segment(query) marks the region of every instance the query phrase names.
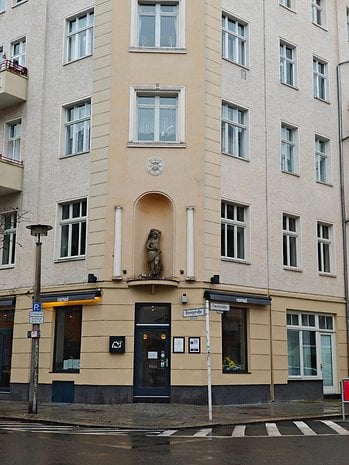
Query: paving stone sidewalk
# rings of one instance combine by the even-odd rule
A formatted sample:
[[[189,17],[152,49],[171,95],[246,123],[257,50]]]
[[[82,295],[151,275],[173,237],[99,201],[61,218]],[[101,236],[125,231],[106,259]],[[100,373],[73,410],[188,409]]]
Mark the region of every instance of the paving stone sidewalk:
[[[0,400],[0,417],[1,421],[12,419],[47,422],[86,426],[103,426],[136,429],[172,429],[218,425],[230,425],[243,424],[264,421],[273,421],[285,419],[302,419],[332,417],[341,416],[341,402],[338,398],[321,401],[295,401],[262,403],[254,405],[245,405],[213,406],[213,419],[209,422],[208,407],[201,405],[140,403],[103,405],[89,404],[58,404],[46,403],[38,404],[38,414],[28,414],[28,404],[24,402],[15,402],[4,400]]]

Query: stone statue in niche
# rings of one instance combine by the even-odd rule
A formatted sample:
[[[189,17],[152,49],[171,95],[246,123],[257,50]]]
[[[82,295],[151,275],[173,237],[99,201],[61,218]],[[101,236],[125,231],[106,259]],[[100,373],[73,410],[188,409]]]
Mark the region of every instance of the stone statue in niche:
[[[159,278],[161,274],[162,270],[160,242],[161,230],[152,228],[149,233],[146,244],[146,256],[148,267],[148,276],[152,278]]]

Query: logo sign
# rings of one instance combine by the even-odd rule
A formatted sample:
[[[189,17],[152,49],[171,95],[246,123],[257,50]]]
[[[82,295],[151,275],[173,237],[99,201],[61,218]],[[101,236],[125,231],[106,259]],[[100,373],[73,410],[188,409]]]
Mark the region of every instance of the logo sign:
[[[125,336],[110,336],[109,343],[109,353],[125,353]]]
[[[33,302],[32,307],[32,312],[42,312],[42,304],[39,302]]]
[[[40,331],[38,331],[34,330],[36,331],[28,331],[27,334],[27,338],[40,338]]]
[[[30,311],[29,322],[29,323],[34,324],[43,324],[44,322],[44,313],[42,312],[36,311],[32,311],[31,313]]]
[[[230,309],[230,305],[228,304],[217,303],[211,302],[210,305],[210,310],[212,310],[222,312],[229,311]]]
[[[194,308],[192,309],[187,309],[183,310],[183,317],[192,317],[205,316],[205,308]]]

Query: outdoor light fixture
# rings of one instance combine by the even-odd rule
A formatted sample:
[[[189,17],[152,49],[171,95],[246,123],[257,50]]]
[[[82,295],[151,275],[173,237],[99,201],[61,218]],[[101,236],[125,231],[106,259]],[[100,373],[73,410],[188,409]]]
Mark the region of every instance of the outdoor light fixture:
[[[31,364],[29,392],[29,401],[28,412],[31,413],[37,414],[38,381],[39,361],[39,349],[40,327],[40,323],[43,323],[43,315],[40,298],[41,286],[41,236],[47,236],[48,232],[53,227],[49,225],[36,224],[27,226],[27,229],[30,229],[31,235],[37,238],[36,242],[35,277],[32,310],[30,314],[30,323],[32,323],[32,330],[31,335],[32,341]]]

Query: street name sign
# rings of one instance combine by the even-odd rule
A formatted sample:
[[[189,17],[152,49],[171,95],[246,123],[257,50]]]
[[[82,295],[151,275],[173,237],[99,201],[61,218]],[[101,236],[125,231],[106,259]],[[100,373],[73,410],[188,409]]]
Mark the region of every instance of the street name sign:
[[[222,312],[229,311],[230,309],[230,305],[228,304],[219,303],[211,302],[210,305],[210,310],[218,311]]]
[[[192,317],[205,316],[205,308],[194,308],[192,309],[187,309],[183,310],[183,317]]]

